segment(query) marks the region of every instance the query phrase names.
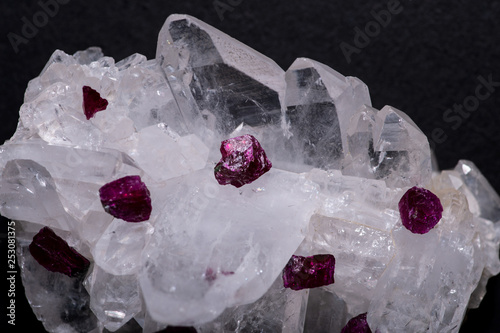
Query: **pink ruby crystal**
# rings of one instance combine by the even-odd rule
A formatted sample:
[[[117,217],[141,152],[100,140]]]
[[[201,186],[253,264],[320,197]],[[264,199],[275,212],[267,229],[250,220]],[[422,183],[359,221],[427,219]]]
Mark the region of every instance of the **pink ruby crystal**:
[[[108,101],[100,96],[100,94],[95,90],[88,86],[83,86],[83,105],[84,113],[87,119],[88,120],[93,117],[98,111],[102,111],[106,109],[108,104]]]
[[[211,267],[207,268],[204,275],[206,280],[209,282],[213,282],[217,277],[217,272],[215,272]],[[229,276],[234,274],[234,272],[232,271],[220,271],[221,274],[225,276]]]
[[[426,189],[417,187],[411,187],[403,196],[399,202],[399,210],[403,225],[413,233],[424,234],[430,231],[438,223],[442,216],[443,208],[438,197],[430,191]]]
[[[364,313],[352,318],[351,318],[341,331],[341,333],[372,333],[372,332],[368,325],[367,320],[367,313]]]
[[[220,149],[222,155],[221,159],[214,169],[215,179],[222,185],[230,184],[238,188],[254,181],[271,169],[272,164],[268,159],[265,152],[255,137],[250,134],[241,136],[222,141]]]
[[[68,245],[66,241],[54,233],[52,229],[48,227],[44,227],[35,235],[32,242],[29,246],[29,250],[34,259],[41,265],[48,270],[52,272],[56,272],[64,274],[70,277],[75,277],[85,273],[90,265],[90,262],[73,248]]]
[[[145,185],[141,180],[140,176],[127,176],[108,183],[101,187],[99,191],[101,202],[106,212],[117,218],[123,219],[128,222],[141,222],[149,219],[152,209],[149,189]]]
[[[330,254],[320,254],[308,257],[296,256],[294,254],[285,267],[282,275],[285,288],[289,288],[293,290],[299,290],[307,288],[314,288],[327,285],[334,283],[335,257]]]

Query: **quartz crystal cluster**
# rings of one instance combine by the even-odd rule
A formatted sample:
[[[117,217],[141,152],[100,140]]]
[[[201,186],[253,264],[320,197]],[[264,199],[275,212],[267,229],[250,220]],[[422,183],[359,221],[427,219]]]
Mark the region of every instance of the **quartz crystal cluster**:
[[[372,108],[367,86],[357,78],[344,76],[324,64],[300,57],[285,71],[268,58],[206,24],[188,15],[171,15],[159,34],[156,58],[149,60],[138,53],[116,63],[95,47],[70,55],[56,50],[39,76],[28,84],[16,134],[0,148],[0,213],[18,224],[18,253],[26,294],[35,313],[49,332],[158,332],[169,326],[186,326],[201,332],[457,332],[467,308],[479,306],[488,277],[500,273],[499,242],[500,198],[473,163],[461,160],[455,169],[441,172],[431,169],[431,152],[426,137],[406,114],[394,107]]]

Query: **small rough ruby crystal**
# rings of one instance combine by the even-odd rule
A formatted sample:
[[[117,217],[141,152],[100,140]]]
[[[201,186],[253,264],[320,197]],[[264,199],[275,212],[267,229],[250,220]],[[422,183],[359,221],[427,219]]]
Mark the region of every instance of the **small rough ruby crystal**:
[[[327,285],[334,283],[335,257],[330,254],[320,254],[308,257],[296,256],[294,254],[285,267],[282,275],[285,288],[289,288],[293,290],[299,290],[307,288],[314,288]]]
[[[255,137],[250,134],[241,136],[222,141],[220,149],[222,155],[221,159],[214,169],[215,179],[222,185],[230,184],[238,188],[254,181],[271,169],[272,164],[268,159],[265,152]]]
[[[150,193],[145,184],[141,180],[140,176],[127,176],[106,184],[99,189],[100,199],[105,211],[117,218],[122,219],[128,222],[141,222],[149,219],[152,210]]]
[[[32,242],[29,246],[29,250],[34,259],[41,265],[49,271],[61,273],[71,277],[75,277],[85,273],[90,265],[90,262],[73,248],[68,245],[66,241],[54,233],[52,229],[48,227],[44,227],[35,235]]]
[[[438,197],[430,191],[426,189],[417,187],[411,187],[403,196],[399,202],[399,210],[403,225],[413,233],[424,234],[430,231],[438,223],[442,216],[443,208]]]
[[[83,105],[84,113],[87,119],[88,120],[93,117],[98,111],[102,111],[106,109],[108,105],[108,101],[100,96],[100,94],[95,90],[88,86],[83,86]]]
[[[344,328],[342,328],[341,333],[372,333],[372,332],[368,325],[367,320],[367,313],[364,313],[350,319]]]

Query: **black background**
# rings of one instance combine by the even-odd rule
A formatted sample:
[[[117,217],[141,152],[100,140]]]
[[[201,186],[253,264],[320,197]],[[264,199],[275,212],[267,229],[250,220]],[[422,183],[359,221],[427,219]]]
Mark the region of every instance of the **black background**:
[[[391,22],[371,38],[369,43],[347,61],[339,46],[343,42],[354,45],[355,28],[364,29],[366,24],[374,20],[372,12],[387,8],[386,1],[335,0],[323,1],[257,1],[245,0],[193,1],[135,1],[61,0],[57,13],[43,22],[42,6],[37,1],[1,1],[0,12],[0,142],[10,138],[16,127],[19,110],[28,81],[38,75],[55,49],[60,49],[70,54],[91,46],[101,46],[105,54],[119,60],[136,52],[154,58],[157,35],[167,16],[173,13],[190,14],[225,32],[274,60],[285,70],[298,57],[308,57],[324,63],[345,75],[358,77],[369,86],[374,107],[380,108],[387,104],[404,110],[429,138],[435,129],[441,129],[448,138],[434,147],[440,167],[444,169],[454,167],[459,159],[472,160],[500,193],[500,86],[466,118],[462,117],[459,126],[443,119],[444,112],[474,94],[480,75],[486,78],[491,75],[494,82],[500,82],[500,1],[467,1],[463,0],[401,1],[402,12],[391,17]],[[500,278],[496,277],[488,284],[488,293],[479,310],[469,311],[461,332],[500,332]],[[43,332],[24,299],[18,275],[17,282],[17,327],[13,332]],[[41,23],[37,33],[18,46],[17,53],[8,38],[9,32],[22,36],[24,21]],[[2,233],[2,253],[6,253],[5,237]],[[5,222],[2,218],[2,232],[5,233]],[[221,11],[224,3],[226,11]]]

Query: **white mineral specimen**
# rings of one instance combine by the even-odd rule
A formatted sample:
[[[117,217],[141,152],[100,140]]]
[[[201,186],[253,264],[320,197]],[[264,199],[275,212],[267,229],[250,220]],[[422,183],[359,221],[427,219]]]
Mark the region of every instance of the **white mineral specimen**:
[[[17,233],[19,259],[25,291],[35,313],[49,332],[156,332],[170,325],[191,325],[201,332],[339,332],[350,318],[368,311],[368,322],[373,332],[457,332],[467,307],[477,307],[485,293],[486,279],[500,272],[498,254],[500,239],[500,198],[473,163],[461,160],[454,170],[431,173],[431,154],[426,137],[406,114],[388,105],[380,110],[372,108],[367,86],[357,78],[347,77],[314,60],[298,58],[286,72],[265,56],[187,14],[169,16],[159,35],[156,59],[148,60],[138,53],[116,63],[95,47],[69,55],[56,50],[39,76],[30,82],[20,112],[19,126],[13,138],[0,147],[0,213],[22,225],[23,230]],[[252,183],[239,188],[219,185],[214,176],[221,140],[246,134],[255,135],[274,167]],[[151,192],[152,211],[148,222],[129,223],[106,213],[100,201],[99,188],[115,179],[133,175],[140,176]],[[44,226],[50,227],[92,263],[86,275],[74,278],[48,271],[36,262],[27,249],[33,237]],[[336,257],[335,284],[308,290],[284,289],[281,272],[292,255],[332,254]],[[427,235],[414,234],[402,226],[397,204],[403,195],[412,186],[426,187],[439,197],[444,209],[442,220]],[[83,111],[83,86],[89,86],[108,101],[108,107],[88,120]]]

